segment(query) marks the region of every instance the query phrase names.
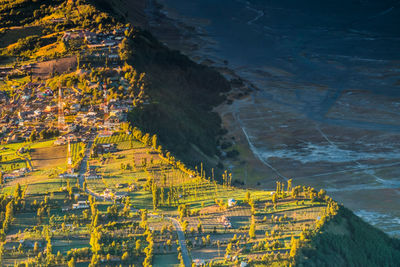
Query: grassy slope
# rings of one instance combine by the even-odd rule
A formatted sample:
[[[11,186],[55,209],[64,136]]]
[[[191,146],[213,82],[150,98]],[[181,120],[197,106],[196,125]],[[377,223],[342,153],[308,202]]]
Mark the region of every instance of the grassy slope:
[[[400,240],[391,238],[383,232],[367,223],[355,215],[348,209],[341,207],[337,215],[322,228],[322,232],[312,240],[312,246],[307,248],[303,248],[297,257],[296,266],[395,266],[399,266],[400,260]]]

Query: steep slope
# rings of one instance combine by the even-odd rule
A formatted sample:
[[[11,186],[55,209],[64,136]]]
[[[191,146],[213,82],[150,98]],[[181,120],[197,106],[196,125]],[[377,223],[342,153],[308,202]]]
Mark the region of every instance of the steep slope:
[[[322,227],[320,233],[314,236],[309,246],[302,248],[296,258],[296,266],[390,266],[397,266],[400,262],[400,242],[398,239],[390,238],[387,234],[363,221],[352,212],[346,208],[340,207],[338,214]]]
[[[146,131],[158,134],[162,142],[170,150],[180,157],[193,156],[200,153],[192,153],[195,145],[204,155],[211,158],[218,154],[218,136],[222,133],[220,117],[211,110],[224,100],[222,93],[229,90],[229,84],[219,73],[202,65],[198,65],[176,51],[172,51],[162,45],[147,32],[140,32],[135,37],[134,41],[136,50],[132,62],[138,70],[146,73],[150,84],[148,92],[150,103],[132,112],[130,118],[133,123]],[[199,164],[195,160],[190,160],[186,157],[188,164]]]

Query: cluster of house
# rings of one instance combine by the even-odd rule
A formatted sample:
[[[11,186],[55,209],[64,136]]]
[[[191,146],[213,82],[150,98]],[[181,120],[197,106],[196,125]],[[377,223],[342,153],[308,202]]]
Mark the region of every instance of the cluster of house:
[[[79,201],[76,203],[72,204],[72,208],[73,210],[78,209],[84,209],[89,208],[89,206],[87,202],[88,201]]]
[[[29,83],[20,88],[16,88],[12,97],[5,92],[0,91],[0,141],[4,143],[11,143],[22,142],[28,140],[33,132],[39,133],[43,130],[51,128],[59,128],[57,121],[60,109],[57,96],[50,88],[46,87],[44,83]],[[74,115],[74,121],[68,121],[63,126],[62,131],[82,135],[91,128],[95,127],[101,129],[115,130],[119,129],[120,123],[127,119],[127,113],[132,107],[131,102],[127,101],[122,101],[118,102],[114,100],[92,107],[82,106],[80,103],[83,96],[78,90],[71,88],[63,88],[62,112],[63,116]],[[58,140],[58,144],[64,144],[66,140]],[[107,110],[107,116],[104,115]]]
[[[52,97],[52,92],[46,91],[40,94],[36,93],[45,85],[41,83],[29,83],[20,88],[14,88],[14,95],[6,95],[2,92],[3,96],[0,99],[0,113],[2,114],[0,118],[0,140],[4,142],[9,143],[24,141],[28,139],[33,131],[39,132],[48,127],[50,122],[55,119],[54,114],[50,112],[46,112],[44,108],[48,105]]]
[[[24,177],[27,172],[29,172],[29,169],[27,168],[20,168],[22,169],[14,170],[14,171],[10,173],[4,174],[3,178],[6,183],[8,180],[12,180],[17,178]]]
[[[107,189],[104,190],[101,196],[105,199],[108,200],[113,200],[111,199],[118,200],[119,200],[127,196],[127,194],[126,192],[122,192],[118,191],[117,192],[113,192],[113,190],[107,188]]]
[[[222,224],[225,228],[232,228],[232,225],[230,221],[229,217],[228,217],[224,215],[222,215],[222,216],[218,218],[218,222]]]
[[[111,32],[103,33],[105,32],[96,32],[85,30],[81,30],[77,29],[64,32],[62,39],[65,42],[69,42],[72,40],[76,41],[80,41],[86,44],[90,51],[82,51],[80,55],[81,61],[84,62],[89,60],[92,61],[98,59],[104,60],[105,58],[111,63],[118,64],[120,59],[118,52],[118,46],[124,38],[124,32],[129,28],[118,28],[120,29],[115,29]]]
[[[71,210],[84,209],[90,208],[89,207],[88,201],[84,200],[80,200],[78,201],[76,202],[78,203],[73,203],[71,207],[63,207],[62,210],[63,212]],[[77,194],[78,196],[79,198],[79,194]]]
[[[117,147],[115,143],[107,143],[105,144],[97,144],[94,149],[96,150],[96,153],[100,155],[101,154],[112,153],[117,151]]]
[[[115,130],[119,130],[121,123],[127,120],[127,114],[132,108],[133,99],[129,96],[122,100],[107,99],[107,90],[99,83],[88,81],[87,86],[99,93],[104,93],[104,102],[88,107],[86,99],[94,97],[74,86],[61,88],[62,96],[60,101],[58,92],[51,89],[45,82],[40,80],[12,86],[13,91],[0,91],[0,143],[15,143],[27,141],[37,137],[42,138],[42,134],[51,137],[61,134],[55,141],[54,145],[64,145],[69,142],[84,141],[91,130],[95,128],[105,135]],[[118,46],[125,37],[124,33],[128,28],[121,28],[107,33],[78,30],[66,31],[62,39],[65,43],[74,40],[82,40],[90,49],[80,52],[84,55],[106,54],[111,58],[118,58]],[[118,65],[107,70],[107,79],[121,87],[128,91],[130,84],[121,74],[122,68]],[[35,68],[35,64],[28,64],[19,66],[0,68],[0,79],[11,74],[25,74]],[[114,152],[116,148],[108,143],[98,147],[100,153]],[[102,177],[94,169],[88,171],[85,175],[86,179],[98,179]],[[5,179],[13,179],[25,175],[20,170],[6,174]],[[76,73],[77,75],[84,74],[90,75],[92,70],[79,69]]]
[[[74,30],[65,31],[61,41],[67,42],[71,40],[79,40],[83,41],[87,44],[89,48],[110,47],[117,45],[121,42],[124,37],[124,32],[129,28],[121,28],[119,29],[115,29],[111,32],[103,33],[105,32],[95,32],[87,30],[73,29]]]
[[[68,144],[68,142],[72,143],[74,142],[78,142],[78,140],[81,140],[74,134],[70,133],[68,134],[59,136],[54,142],[55,145],[63,145]]]

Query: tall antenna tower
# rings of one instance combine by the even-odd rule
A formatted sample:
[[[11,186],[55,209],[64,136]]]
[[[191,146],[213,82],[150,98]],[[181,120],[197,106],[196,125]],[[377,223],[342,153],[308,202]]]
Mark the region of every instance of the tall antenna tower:
[[[63,110],[62,93],[61,87],[59,84],[59,92],[58,109],[58,128],[60,131],[64,129],[65,125],[64,111]]]

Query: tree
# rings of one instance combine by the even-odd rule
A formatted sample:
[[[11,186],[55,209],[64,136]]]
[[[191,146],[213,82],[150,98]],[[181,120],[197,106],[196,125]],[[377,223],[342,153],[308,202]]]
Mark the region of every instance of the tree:
[[[126,252],[122,255],[121,260],[126,262],[127,260],[128,262],[129,257],[129,253],[127,252]]]
[[[73,256],[69,262],[68,260],[68,267],[75,267],[76,264],[75,259]]]
[[[37,254],[39,251],[39,246],[37,241],[36,243],[35,241],[33,250],[34,254]]]
[[[186,219],[185,221],[183,221],[182,225],[182,229],[185,233],[186,231],[188,226],[188,222]]]
[[[91,264],[90,262],[89,267],[94,267],[99,265],[99,255],[97,254],[93,254],[91,260]]]
[[[245,197],[245,202],[248,203],[251,197],[251,193],[248,191],[247,190]]]
[[[153,204],[153,209],[156,210],[159,204],[160,192],[157,187],[156,183],[153,182],[152,187]]]
[[[5,234],[4,229],[1,229],[0,232],[0,240],[1,242],[5,242],[6,238],[6,232]]]
[[[141,241],[139,238],[137,241],[136,239],[135,246],[135,251],[137,256],[139,256],[139,255],[141,251]]]
[[[299,247],[299,240],[294,238],[292,235],[291,244],[290,257],[293,257],[291,258],[295,257],[297,251]]]
[[[326,191],[323,189],[321,189],[318,193],[318,197],[320,200],[324,200],[324,199],[326,195]]]
[[[172,248],[172,244],[170,239],[169,238],[166,242],[166,246],[167,245],[169,250],[173,249]]]
[[[127,62],[132,54],[131,48],[130,47],[129,42],[127,38],[124,38],[120,44],[119,45],[119,55],[121,60],[126,62],[126,60]]]
[[[3,222],[3,229],[5,233],[8,231],[9,226],[11,223],[14,217],[13,216],[14,207],[13,206],[13,201],[10,201],[6,206],[6,211],[5,218]]]
[[[278,199],[277,194],[278,193],[274,193],[272,197],[272,203],[275,205],[277,202],[277,197]]]
[[[232,243],[229,243],[226,248],[225,257],[226,258],[227,258],[231,255],[232,251]]]
[[[183,218],[188,216],[189,212],[187,205],[183,204],[181,205],[179,205],[178,210],[180,218],[181,221]]]
[[[14,197],[17,199],[21,199],[22,197],[22,192],[23,192],[20,184],[18,182],[14,193]]]
[[[56,257],[56,261],[59,265],[62,261],[63,259],[63,257],[60,251],[58,251]]]
[[[45,130],[42,130],[39,134],[39,137],[42,141],[45,137]]]
[[[287,182],[287,192],[290,193],[292,189],[292,179],[289,179]]]
[[[203,230],[202,228],[202,224],[200,222],[197,226],[197,230],[199,234],[201,234]]]
[[[252,216],[252,218],[249,230],[249,237],[253,239],[255,238],[256,229],[254,216]]]
[[[98,227],[94,227],[94,228],[91,234],[90,242],[91,248],[93,255],[97,255],[101,248],[100,245],[99,241],[100,239],[100,233],[97,228]]]
[[[142,210],[141,217],[141,221],[140,225],[144,230],[147,226],[147,220],[148,218],[147,214],[147,210]]]
[[[157,135],[154,134],[152,137],[152,147],[155,149],[157,149],[158,142]]]
[[[4,242],[1,242],[0,247],[0,264],[4,263],[3,262],[3,255],[5,250],[4,247]]]

